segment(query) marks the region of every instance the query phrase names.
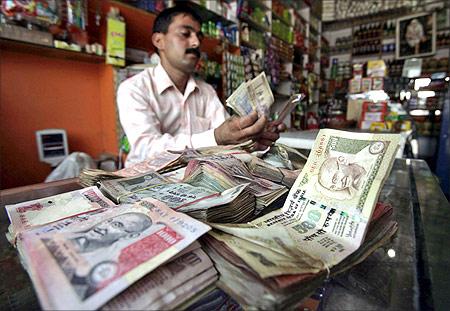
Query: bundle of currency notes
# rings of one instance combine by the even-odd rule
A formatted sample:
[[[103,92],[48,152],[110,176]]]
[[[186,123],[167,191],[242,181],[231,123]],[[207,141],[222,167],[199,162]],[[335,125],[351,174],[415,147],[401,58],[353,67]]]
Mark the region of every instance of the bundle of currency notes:
[[[137,163],[125,168],[118,171],[117,172],[120,176],[127,177],[135,176],[154,171],[161,173],[175,169],[182,166],[181,159],[184,153],[190,153],[190,148],[182,152],[164,151],[151,158],[147,159],[144,161]]]
[[[206,187],[218,191],[222,191],[240,184],[249,183],[248,189],[256,196],[256,214],[258,214],[285,193],[287,192],[287,188],[281,185],[259,177],[252,175],[247,166],[235,156],[231,154],[216,155],[206,156],[196,159],[190,161],[186,169],[184,182],[194,185]]]
[[[84,187],[88,187],[97,185],[100,181],[105,180],[121,178],[124,177],[114,172],[110,172],[99,169],[93,169],[87,168],[82,170],[79,176],[78,175],[80,185]]]
[[[117,205],[107,198],[99,191],[97,187],[86,188],[39,199],[6,206],[5,208],[11,224],[7,236],[8,240],[15,245],[16,236],[22,232],[35,228],[75,215],[106,208],[111,208]]]
[[[199,293],[206,289],[210,288],[217,279],[218,275],[211,260],[201,248],[199,243],[195,242],[169,262],[159,267],[139,280],[102,307],[102,310],[165,310],[178,308],[179,305],[192,300]]]
[[[242,116],[248,115],[253,111],[257,111],[259,115],[264,115],[268,116],[270,112],[270,108],[274,102],[274,98],[266,76],[264,71],[252,80],[242,83],[225,102],[227,106],[233,109],[237,115]]]
[[[284,168],[291,170],[297,170],[303,168],[307,160],[307,156],[303,155],[302,153],[295,149],[279,143],[275,143],[261,158],[266,162],[274,166]]]
[[[382,186],[392,167],[399,141],[399,136],[395,134],[375,134],[353,133],[326,129],[320,131],[306,164],[291,189],[282,209],[271,212],[246,224],[212,224],[214,228],[222,232],[211,234],[218,241],[222,242],[250,267],[259,278],[277,277],[282,275],[311,273],[315,274],[320,273],[337,265],[359,249],[363,241]],[[381,229],[386,229],[383,237],[394,232],[395,224]]]
[[[201,238],[202,247],[212,259],[220,274],[217,286],[223,290],[239,303],[242,307],[250,309],[273,310],[281,310],[292,309],[319,287],[328,276],[344,272],[365,259],[378,248],[388,242],[396,232],[398,227],[396,222],[392,220],[392,207],[384,204],[377,204],[376,212],[378,217],[372,218],[367,236],[360,248],[335,266],[328,272],[324,266],[320,267],[321,260],[296,257],[284,246],[290,243],[289,238],[285,240],[279,240],[272,249],[265,243],[268,238],[264,231],[260,237],[248,235],[244,237],[238,237],[227,232],[213,230]]]
[[[43,309],[65,309],[78,310],[97,309],[139,280],[159,267],[193,243],[197,238],[209,230],[208,226],[186,215],[172,210],[163,203],[153,199],[144,199],[133,205],[122,205],[112,208],[103,208],[87,212],[24,231],[19,234],[17,245],[22,261],[32,280],[41,305]],[[179,292],[181,297],[186,296],[187,288],[193,285],[203,287],[214,282],[217,276],[209,261],[200,250],[193,250],[184,257],[179,257],[178,261],[164,268],[160,273],[179,265],[180,260],[187,260],[192,267],[183,275],[169,283],[166,291],[153,291],[143,307],[162,308],[179,303],[167,301],[175,292]],[[146,278],[142,282],[151,286],[152,281]],[[205,264],[195,266],[199,261]],[[139,292],[138,287],[132,290]],[[122,297],[120,301],[128,300]]]
[[[172,152],[164,151],[151,158],[115,172],[109,172],[98,169],[84,169],[79,176],[79,182],[82,186],[87,187],[96,185],[101,181],[126,177],[130,177],[140,175],[151,172],[158,172],[162,173],[174,170],[184,165],[182,162],[182,157],[192,154],[192,150],[188,149],[181,152]],[[199,155],[199,152],[194,154]]]
[[[204,186],[194,185],[185,182],[181,183],[175,183],[163,176],[155,172],[151,172],[143,175],[118,179],[106,180],[99,183],[101,191],[112,200],[117,203],[134,203],[146,198],[154,198],[166,204],[171,208],[178,211],[186,213],[191,216],[198,219],[210,222],[229,222],[231,223],[249,220],[250,215],[253,215],[255,208],[255,197],[251,194],[247,183],[237,184],[225,189],[210,189]]]
[[[272,165],[256,157],[255,157],[248,163],[248,167],[252,175],[272,181],[277,183],[282,184],[289,188],[293,185],[301,171],[301,169],[297,170],[289,170],[284,168],[280,168]]]

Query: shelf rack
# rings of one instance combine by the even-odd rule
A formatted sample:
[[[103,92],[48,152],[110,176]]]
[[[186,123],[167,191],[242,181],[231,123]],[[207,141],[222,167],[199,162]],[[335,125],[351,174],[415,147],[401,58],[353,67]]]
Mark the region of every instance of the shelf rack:
[[[105,57],[94,54],[63,49],[47,46],[26,42],[2,38],[0,38],[0,46],[3,51],[9,51],[26,53],[30,54],[43,56],[51,58],[71,60],[86,62],[91,63],[105,63]]]

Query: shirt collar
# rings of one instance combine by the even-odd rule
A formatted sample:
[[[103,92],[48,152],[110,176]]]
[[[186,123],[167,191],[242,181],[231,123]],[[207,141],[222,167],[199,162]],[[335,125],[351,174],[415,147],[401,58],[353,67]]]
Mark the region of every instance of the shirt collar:
[[[185,94],[188,95],[195,91],[196,87],[198,90],[198,86],[193,76],[191,75],[187,83],[185,91]]]
[[[158,63],[158,64],[155,68],[155,76],[158,80],[156,82],[156,88],[160,96],[166,89],[167,89],[171,87],[176,87],[164,68],[161,64],[162,63]],[[195,90],[198,86],[195,80],[191,74],[186,86],[185,94],[189,94]]]

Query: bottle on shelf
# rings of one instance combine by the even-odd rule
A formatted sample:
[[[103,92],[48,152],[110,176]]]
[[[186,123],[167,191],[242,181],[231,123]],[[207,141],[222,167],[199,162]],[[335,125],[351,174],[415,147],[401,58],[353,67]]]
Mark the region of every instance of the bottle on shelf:
[[[391,20],[389,22],[390,26],[388,28],[388,36],[394,36],[395,34],[396,28],[395,30],[396,24],[395,26],[395,21]]]
[[[330,75],[330,79],[336,79],[337,75],[338,67],[338,60],[337,58],[333,58],[332,61],[332,65]]]
[[[362,32],[362,25],[356,26],[356,30],[354,34],[353,35],[353,41],[357,41],[360,40]]]

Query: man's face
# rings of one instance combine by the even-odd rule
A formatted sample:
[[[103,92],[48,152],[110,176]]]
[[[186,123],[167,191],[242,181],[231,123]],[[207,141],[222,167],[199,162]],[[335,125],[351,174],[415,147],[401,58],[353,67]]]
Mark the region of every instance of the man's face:
[[[159,50],[161,58],[174,68],[188,74],[194,72],[196,65],[200,57],[200,52],[199,48],[203,36],[200,31],[200,24],[189,15],[183,14],[179,14],[173,18],[166,34],[159,33],[155,35],[160,37]]]
[[[336,158],[332,158],[328,159],[326,164],[321,169],[319,175],[319,181],[322,186],[328,189],[336,191],[347,189],[349,187],[353,184],[354,176],[354,172],[351,166],[346,163],[345,158],[341,157]]]
[[[113,242],[127,235],[141,232],[146,229],[147,226],[144,224],[145,219],[137,214],[131,213],[123,214],[106,220],[96,225],[84,234],[86,238],[91,241],[97,241],[102,243],[110,244],[107,242]]]

